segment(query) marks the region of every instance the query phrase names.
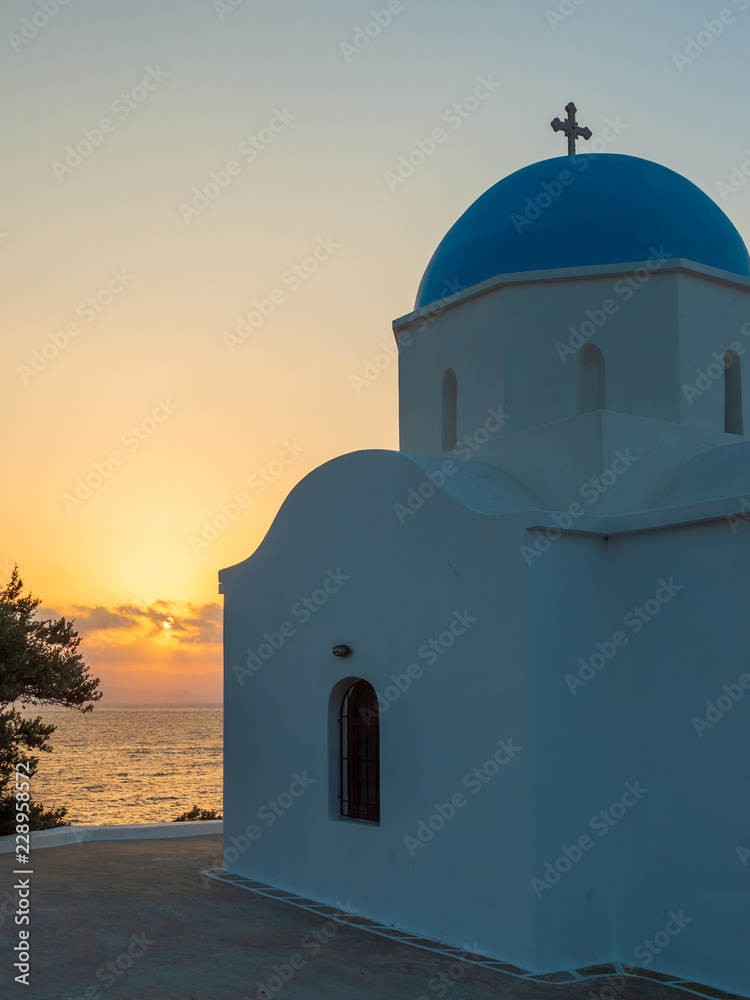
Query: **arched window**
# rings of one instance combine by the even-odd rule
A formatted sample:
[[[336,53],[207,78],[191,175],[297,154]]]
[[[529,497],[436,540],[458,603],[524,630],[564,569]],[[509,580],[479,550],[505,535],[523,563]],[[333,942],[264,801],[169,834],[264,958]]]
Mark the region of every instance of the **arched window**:
[[[595,410],[606,409],[606,380],[604,359],[601,350],[594,345],[585,345],[578,354],[577,412],[581,414]]]
[[[446,452],[455,449],[457,445],[457,378],[453,368],[447,368],[443,375],[442,394],[442,451]]]
[[[743,433],[742,393],[740,363],[740,358],[734,350],[728,350],[724,357],[724,386],[725,394],[724,427],[725,432],[742,435]]]
[[[380,816],[379,749],[379,714],[377,696],[373,686],[363,680],[358,680],[348,688],[342,700],[340,719],[340,791],[341,815],[353,819],[379,822]]]

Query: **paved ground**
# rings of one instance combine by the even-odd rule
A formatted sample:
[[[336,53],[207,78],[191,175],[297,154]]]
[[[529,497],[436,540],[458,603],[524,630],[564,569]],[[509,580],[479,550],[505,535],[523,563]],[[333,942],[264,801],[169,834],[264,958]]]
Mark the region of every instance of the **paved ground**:
[[[13,854],[0,857],[1,898],[0,917],[0,996],[5,1000],[84,1000],[251,1000],[281,997],[285,1000],[467,1000],[567,1000],[593,997],[598,1000],[687,1000],[691,995],[662,983],[614,976],[556,985],[531,982],[389,940],[351,926],[331,925],[324,916],[310,913],[283,902],[199,875],[203,869],[220,866],[221,836],[204,836],[171,840],[92,842],[32,852],[31,899],[31,986],[14,983],[14,947],[19,941],[13,915],[16,901]]]

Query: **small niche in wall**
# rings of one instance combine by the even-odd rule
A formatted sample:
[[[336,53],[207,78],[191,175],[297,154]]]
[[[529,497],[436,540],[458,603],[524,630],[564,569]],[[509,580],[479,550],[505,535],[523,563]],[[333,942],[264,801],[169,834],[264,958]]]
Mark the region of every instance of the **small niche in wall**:
[[[724,429],[726,433],[743,435],[742,392],[740,358],[734,350],[728,350],[724,356]]]
[[[450,451],[456,448],[457,444],[457,378],[455,372],[451,367],[444,372],[442,386],[442,452]]]
[[[606,409],[606,379],[604,358],[600,349],[594,345],[589,344],[582,347],[578,354],[577,391],[577,413],[581,414],[595,410]]]

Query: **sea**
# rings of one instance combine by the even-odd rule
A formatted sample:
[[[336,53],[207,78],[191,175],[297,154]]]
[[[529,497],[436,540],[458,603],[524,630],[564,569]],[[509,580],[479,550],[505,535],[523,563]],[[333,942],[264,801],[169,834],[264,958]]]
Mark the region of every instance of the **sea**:
[[[73,824],[122,824],[170,821],[196,805],[203,809],[222,810],[223,706],[198,704],[153,706],[131,705],[98,705],[88,714],[55,706],[26,708],[23,713],[39,717],[57,727],[50,739],[51,753],[39,753],[39,766],[31,788],[32,798],[48,807],[65,806],[68,811],[65,819]]]

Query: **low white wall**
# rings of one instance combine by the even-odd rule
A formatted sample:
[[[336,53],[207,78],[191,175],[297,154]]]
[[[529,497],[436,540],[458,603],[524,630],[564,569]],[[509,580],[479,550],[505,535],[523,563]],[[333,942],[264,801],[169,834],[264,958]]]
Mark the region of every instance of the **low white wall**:
[[[78,826],[70,826],[34,832],[31,835],[31,849],[62,846],[77,843],[101,840],[125,840],[166,839],[214,834],[221,834],[223,830],[223,820],[193,821],[122,825]],[[16,851],[16,835],[0,837],[0,854]]]

